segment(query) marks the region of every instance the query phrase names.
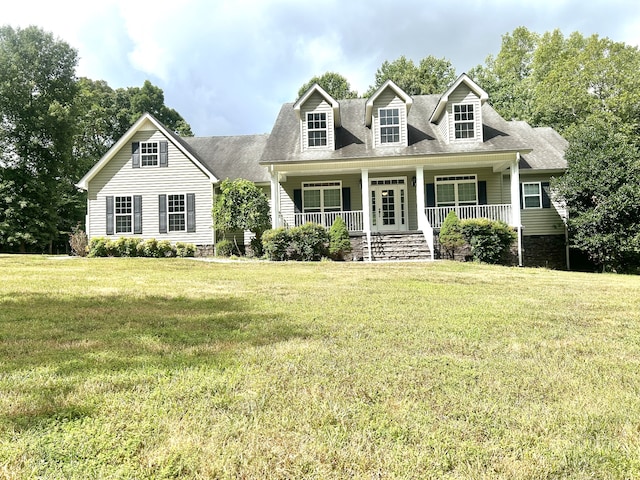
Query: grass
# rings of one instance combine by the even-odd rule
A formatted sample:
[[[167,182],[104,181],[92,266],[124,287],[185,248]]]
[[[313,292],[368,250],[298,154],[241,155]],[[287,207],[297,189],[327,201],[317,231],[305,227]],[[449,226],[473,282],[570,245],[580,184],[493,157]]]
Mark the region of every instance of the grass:
[[[487,479],[572,478],[627,479],[640,477],[640,277],[599,275],[452,263],[341,264],[337,263],[209,263],[175,259],[71,259],[28,256],[0,256],[0,478],[312,478],[442,478]]]

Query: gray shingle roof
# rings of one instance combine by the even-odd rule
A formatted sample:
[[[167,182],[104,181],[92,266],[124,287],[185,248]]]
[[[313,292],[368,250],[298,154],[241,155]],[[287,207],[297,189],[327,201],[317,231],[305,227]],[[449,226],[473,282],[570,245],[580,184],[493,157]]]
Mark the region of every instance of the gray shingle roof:
[[[525,156],[526,162],[522,168],[545,169],[567,167],[562,154],[567,143],[551,129],[533,129],[523,122],[507,122],[486,102],[482,108],[484,142],[476,144],[464,143],[447,143],[438,131],[438,126],[428,121],[440,98],[439,94],[413,96],[413,106],[408,116],[409,145],[405,147],[373,148],[372,131],[364,125],[366,99],[340,100],[342,127],[336,129],[336,150],[317,150],[301,152],[299,120],[295,114],[292,102],[283,105],[277,118],[261,159],[261,164],[296,162],[306,162],[348,159],[374,159],[399,156],[420,156],[449,154],[484,153],[500,151],[533,151]]]
[[[269,182],[269,176],[266,168],[258,163],[266,144],[268,135],[260,135],[227,136],[211,137],[184,137],[180,139],[215,176],[221,180],[228,178],[232,179],[243,178],[258,183]]]

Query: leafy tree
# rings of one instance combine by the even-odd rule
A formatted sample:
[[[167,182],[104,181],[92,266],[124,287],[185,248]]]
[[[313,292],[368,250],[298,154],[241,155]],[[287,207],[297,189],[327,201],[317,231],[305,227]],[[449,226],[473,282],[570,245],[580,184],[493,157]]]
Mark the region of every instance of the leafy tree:
[[[438,59],[432,56],[424,57],[417,66],[411,59],[402,56],[392,62],[385,61],[376,73],[374,85],[370,87],[365,96],[370,97],[386,81],[390,79],[409,95],[417,95],[443,93],[456,79],[455,70],[447,59]]]
[[[569,165],[568,172],[554,182],[553,187],[566,202],[569,210],[569,225],[572,245],[585,253],[605,271],[636,272],[640,271],[640,183],[640,153],[633,133],[610,114],[591,117],[570,131],[570,145],[565,155]]]
[[[345,99],[357,98],[357,92],[352,90],[348,81],[345,77],[337,73],[331,72],[327,72],[320,76],[315,76],[308,81],[308,82],[301,86],[298,92],[298,99],[312,86],[317,83],[321,87],[336,100]]]
[[[265,193],[251,181],[243,179],[230,180],[226,179],[220,184],[220,191],[216,198],[213,209],[214,225],[215,229],[222,232],[251,231],[259,240],[264,231],[271,227],[269,203]],[[240,252],[236,242],[236,249]]]
[[[25,250],[38,244],[51,246],[58,235],[59,225],[66,215],[70,191],[74,191],[71,177],[76,171],[72,148],[73,133],[75,128],[74,101],[77,89],[75,78],[77,54],[69,45],[36,27],[20,29],[5,26],[0,29],[0,189],[3,193],[0,203],[0,244]]]

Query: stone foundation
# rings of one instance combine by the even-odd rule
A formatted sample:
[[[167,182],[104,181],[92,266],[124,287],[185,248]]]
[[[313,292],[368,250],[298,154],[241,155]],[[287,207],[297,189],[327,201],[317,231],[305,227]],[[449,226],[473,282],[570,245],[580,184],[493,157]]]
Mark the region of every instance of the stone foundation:
[[[198,257],[210,257],[214,256],[214,245],[197,245],[196,247],[196,251],[195,256]]]
[[[542,267],[562,270],[566,270],[566,244],[564,235],[544,235],[534,236],[523,236],[522,244],[523,248],[523,262],[525,267]]]

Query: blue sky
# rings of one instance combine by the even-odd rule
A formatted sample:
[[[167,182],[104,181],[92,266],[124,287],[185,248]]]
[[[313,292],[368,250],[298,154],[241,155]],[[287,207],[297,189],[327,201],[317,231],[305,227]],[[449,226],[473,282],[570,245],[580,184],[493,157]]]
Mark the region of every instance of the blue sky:
[[[169,0],[34,1],[24,0],[3,5],[0,24],[21,27],[36,25],[65,41],[79,51],[78,75],[106,81],[112,87],[141,86],[146,78],[164,90],[166,105],[175,109],[190,123],[197,136],[268,133],[283,102],[295,101],[298,88],[313,76],[333,70],[347,77],[353,89],[363,92],[373,83],[376,70],[383,62],[404,55],[417,61],[429,55],[450,60],[459,74],[485,61],[486,56],[499,52],[502,35],[522,26],[539,33],[559,29],[566,35],[577,30],[585,35],[596,34],[636,46],[640,45],[640,10],[636,0],[539,0],[535,1],[495,0],[396,0],[326,0],[319,2],[300,0]]]

